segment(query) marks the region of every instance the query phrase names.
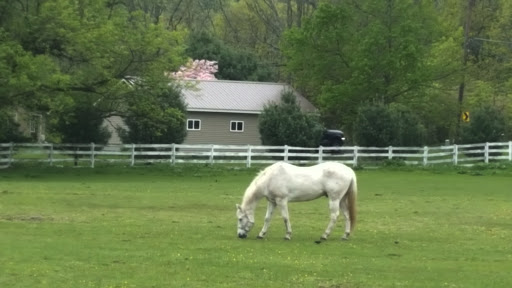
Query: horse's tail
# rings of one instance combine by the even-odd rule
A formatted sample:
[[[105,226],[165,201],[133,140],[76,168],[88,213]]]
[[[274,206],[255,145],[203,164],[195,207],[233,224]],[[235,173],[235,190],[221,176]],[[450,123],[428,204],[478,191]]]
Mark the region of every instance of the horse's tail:
[[[347,205],[350,221],[350,228],[351,232],[352,232],[355,226],[357,218],[357,211],[356,207],[357,195],[357,180],[355,174],[351,181],[350,185],[347,192]]]

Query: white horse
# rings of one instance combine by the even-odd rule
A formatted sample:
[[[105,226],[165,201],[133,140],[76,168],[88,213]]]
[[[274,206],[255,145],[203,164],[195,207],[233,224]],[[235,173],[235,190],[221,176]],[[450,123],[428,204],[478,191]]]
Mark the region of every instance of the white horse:
[[[343,240],[347,240],[355,224],[356,214],[357,180],[354,171],[349,167],[341,163],[327,162],[309,167],[299,167],[283,162],[278,162],[264,169],[255,177],[246,190],[241,205],[236,204],[238,223],[238,238],[245,238],[254,225],[254,214],[258,201],[264,197],[269,201],[263,227],[257,238],[263,238],[266,234],[270,224],[272,214],[276,206],[280,208],[285,225],[286,231],[285,239],[290,241],[292,233],[288,210],[288,202],[310,201],[326,195],[329,199],[330,221],[321,239],[326,240],[336,223],[341,208],[346,220]]]

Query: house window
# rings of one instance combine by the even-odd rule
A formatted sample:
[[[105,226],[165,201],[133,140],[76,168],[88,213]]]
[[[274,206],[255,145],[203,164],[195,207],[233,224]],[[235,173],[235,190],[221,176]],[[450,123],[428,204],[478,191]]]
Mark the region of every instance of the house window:
[[[188,119],[187,124],[187,130],[200,130],[201,128],[201,120],[195,119]]]
[[[37,120],[39,120],[35,117],[31,117],[29,123],[30,131],[31,133],[35,133],[37,129]]]
[[[230,131],[233,132],[243,132],[244,130],[244,122],[242,121],[231,121],[230,124]]]

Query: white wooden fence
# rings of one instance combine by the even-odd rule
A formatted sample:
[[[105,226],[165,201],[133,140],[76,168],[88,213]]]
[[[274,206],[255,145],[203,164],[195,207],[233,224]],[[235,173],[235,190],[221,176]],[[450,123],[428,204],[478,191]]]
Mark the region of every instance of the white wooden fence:
[[[0,144],[0,166],[6,167],[13,163],[30,162],[39,162],[51,165],[87,166],[94,167],[98,163],[124,163],[132,166],[152,162],[166,162],[172,165],[179,163],[238,163],[249,167],[253,164],[260,164],[271,163],[281,160],[296,164],[307,163],[317,163],[327,161],[338,161],[352,166],[363,165],[380,161],[398,159],[408,164],[421,165],[429,165],[445,163],[457,165],[471,165],[477,163],[488,163],[492,161],[512,161],[512,141],[506,142],[443,146],[433,147],[388,147],[384,148],[374,147],[327,147],[309,148],[285,146],[216,145],[150,144],[99,145],[93,144],[40,144],[12,143]]]

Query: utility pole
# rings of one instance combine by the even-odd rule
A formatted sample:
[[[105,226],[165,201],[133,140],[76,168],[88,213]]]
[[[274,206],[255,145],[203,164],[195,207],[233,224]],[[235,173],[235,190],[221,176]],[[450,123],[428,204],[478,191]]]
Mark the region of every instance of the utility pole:
[[[462,77],[461,82],[459,86],[458,100],[459,104],[459,109],[457,117],[456,139],[457,141],[460,136],[461,116],[463,111],[462,110],[464,97],[465,87],[465,82],[466,66],[468,61],[469,51],[469,33],[471,25],[471,21],[472,11],[475,4],[476,0],[468,0],[464,19],[464,34],[463,53],[463,57],[462,62],[463,66]]]

